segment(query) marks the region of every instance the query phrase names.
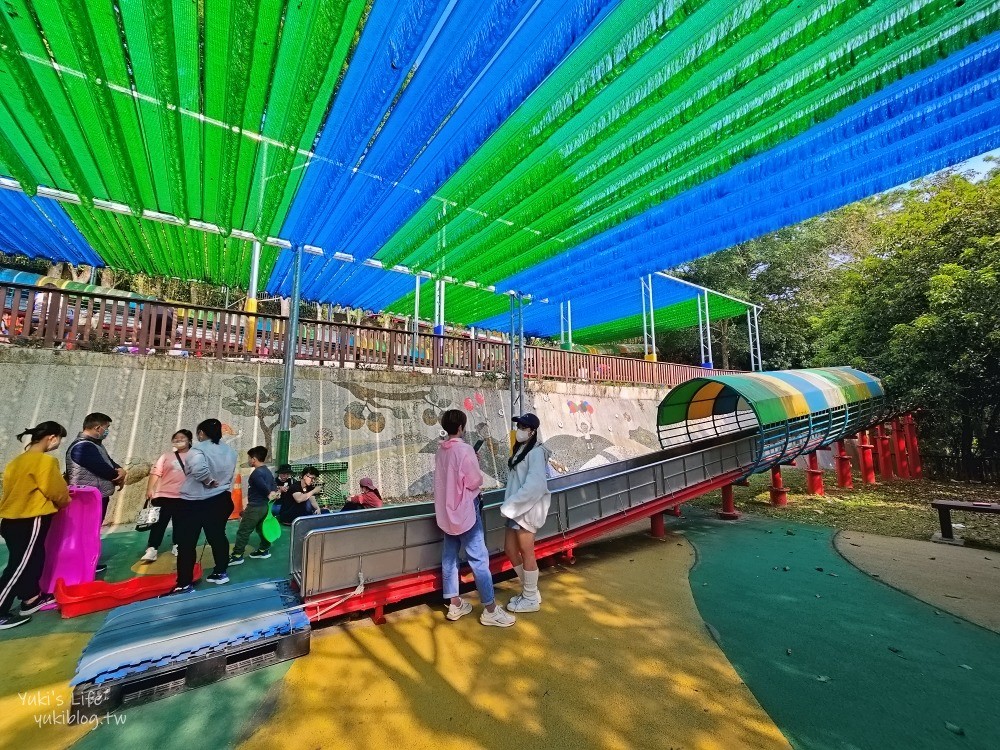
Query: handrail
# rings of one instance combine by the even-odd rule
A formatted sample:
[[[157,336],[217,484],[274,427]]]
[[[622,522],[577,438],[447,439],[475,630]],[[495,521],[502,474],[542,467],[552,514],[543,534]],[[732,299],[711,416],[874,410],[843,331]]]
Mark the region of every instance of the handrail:
[[[284,359],[288,318],[283,316],[155,300],[140,300],[122,296],[4,282],[0,284],[0,309],[5,317],[0,329],[0,342],[133,353],[263,360]],[[490,338],[474,338],[342,322],[301,319],[295,349],[295,360],[343,368],[402,370],[424,369],[434,373],[505,376],[509,369],[509,343]],[[693,377],[736,372],[729,370],[706,370],[697,366],[649,361],[614,355],[592,354],[529,345],[525,349],[525,376],[531,379],[625,384],[668,388]]]

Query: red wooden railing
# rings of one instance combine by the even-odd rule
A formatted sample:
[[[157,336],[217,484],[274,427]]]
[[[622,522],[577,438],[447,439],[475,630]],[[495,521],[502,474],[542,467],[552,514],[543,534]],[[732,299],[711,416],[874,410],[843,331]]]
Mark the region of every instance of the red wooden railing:
[[[285,335],[288,322],[286,317],[187,305],[183,306],[157,301],[6,283],[0,285],[3,318],[0,324],[0,342],[135,353],[246,359],[283,359],[285,352]],[[295,359],[333,366],[395,370],[420,368],[436,372],[505,375],[509,370],[509,345],[501,341],[461,337],[314,320],[301,320],[296,343]],[[530,378],[605,382],[668,387],[703,374],[727,372],[684,365],[529,346],[525,350],[525,375]]]

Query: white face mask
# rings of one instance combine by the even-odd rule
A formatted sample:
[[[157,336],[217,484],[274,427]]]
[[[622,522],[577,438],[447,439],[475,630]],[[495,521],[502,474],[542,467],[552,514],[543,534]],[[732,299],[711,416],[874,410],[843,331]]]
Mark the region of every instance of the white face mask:
[[[522,443],[527,442],[531,435],[531,430],[520,428],[515,431],[515,438],[517,442]]]

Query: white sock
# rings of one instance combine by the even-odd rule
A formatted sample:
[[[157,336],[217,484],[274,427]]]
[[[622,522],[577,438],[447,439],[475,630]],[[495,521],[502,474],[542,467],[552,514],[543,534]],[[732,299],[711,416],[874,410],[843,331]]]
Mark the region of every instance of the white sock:
[[[525,598],[533,600],[542,601],[538,587],[539,569],[534,570],[523,570],[523,594]]]
[[[514,570],[520,582],[522,582],[522,588],[523,586],[524,576],[525,572],[522,565],[513,566],[513,570]]]

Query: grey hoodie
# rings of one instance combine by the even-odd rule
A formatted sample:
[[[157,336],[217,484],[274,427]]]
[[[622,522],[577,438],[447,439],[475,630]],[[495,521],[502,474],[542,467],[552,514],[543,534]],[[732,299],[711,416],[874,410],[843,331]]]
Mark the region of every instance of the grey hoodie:
[[[209,441],[196,442],[185,455],[185,480],[180,491],[181,498],[185,500],[205,500],[231,489],[238,461],[236,452],[224,443],[216,444]],[[216,486],[205,486],[214,479]]]

